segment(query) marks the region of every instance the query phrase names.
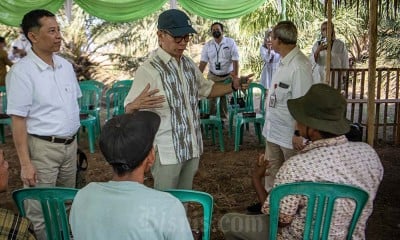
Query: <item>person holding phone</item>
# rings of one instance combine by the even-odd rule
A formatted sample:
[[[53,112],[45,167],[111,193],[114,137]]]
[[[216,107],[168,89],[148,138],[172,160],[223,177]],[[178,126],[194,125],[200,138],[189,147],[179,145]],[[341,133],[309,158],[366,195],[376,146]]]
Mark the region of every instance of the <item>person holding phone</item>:
[[[263,66],[261,76],[260,84],[264,86],[267,90],[271,88],[272,77],[276,70],[278,66],[280,59],[280,55],[272,49],[272,45],[271,36],[272,29],[270,27],[265,33],[264,41],[260,48],[260,55],[264,63]]]
[[[327,40],[327,21],[324,21],[321,25],[321,38],[314,43],[310,56],[310,60],[312,64],[313,78],[313,83],[325,83],[326,71]],[[339,39],[336,38],[333,22],[332,24],[331,47],[331,64],[330,68],[340,68],[345,69],[349,68],[349,64],[348,53],[345,43]],[[335,81],[333,86],[337,86],[339,82],[339,76],[337,75],[335,79],[331,79]],[[343,74],[342,78],[346,78]]]

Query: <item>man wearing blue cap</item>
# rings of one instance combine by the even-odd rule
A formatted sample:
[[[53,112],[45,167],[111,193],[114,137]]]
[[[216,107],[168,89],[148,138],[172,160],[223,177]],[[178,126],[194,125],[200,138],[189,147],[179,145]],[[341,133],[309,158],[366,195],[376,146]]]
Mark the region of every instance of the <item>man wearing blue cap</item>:
[[[154,188],[162,190],[172,188],[191,189],[194,176],[198,168],[199,158],[203,151],[203,146],[201,134],[198,102],[198,98],[223,96],[241,88],[239,78],[235,77],[231,84],[223,85],[214,85],[214,82],[206,80],[193,60],[183,54],[195,31],[188,16],[182,11],[175,9],[170,9],[160,14],[158,21],[158,29],[157,34],[160,47],[154,53],[136,72],[135,83],[125,100],[125,108],[128,113],[137,110],[133,101],[149,83],[152,89],[159,89],[161,95],[165,96],[166,100],[160,108],[150,109],[161,116],[161,124],[155,140],[157,146],[156,161],[152,169],[154,180]],[[248,82],[252,75],[244,77]],[[242,88],[246,88],[248,84],[243,84]]]

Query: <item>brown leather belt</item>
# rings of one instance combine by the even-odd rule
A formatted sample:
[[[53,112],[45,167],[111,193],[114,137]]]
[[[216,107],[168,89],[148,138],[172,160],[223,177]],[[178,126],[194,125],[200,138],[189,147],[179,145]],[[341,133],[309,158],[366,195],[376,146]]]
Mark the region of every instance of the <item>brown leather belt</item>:
[[[210,71],[211,74],[216,76],[219,77],[226,77],[230,75],[230,73],[222,75],[218,75]]]
[[[70,138],[58,138],[54,136],[42,136],[34,134],[30,134],[31,136],[47,141],[54,143],[63,143],[64,145],[68,145],[72,143],[75,139],[76,134]]]

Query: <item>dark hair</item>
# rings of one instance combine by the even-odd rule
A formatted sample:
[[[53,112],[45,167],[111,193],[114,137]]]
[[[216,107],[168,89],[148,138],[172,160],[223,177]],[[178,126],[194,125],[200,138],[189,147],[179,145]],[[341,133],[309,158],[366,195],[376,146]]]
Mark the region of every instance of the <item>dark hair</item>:
[[[338,137],[339,135],[323,131],[319,130],[318,130],[322,138],[325,139]]]
[[[224,31],[224,27],[222,23],[218,22],[215,22],[211,25],[210,30],[211,31],[212,31],[212,27],[215,25],[219,25],[221,27],[222,33]]]
[[[297,42],[297,38],[298,34],[297,29],[293,22],[289,21],[281,21],[273,28],[274,38],[278,38],[282,43],[287,44],[296,44]]]
[[[0,43],[5,43],[5,38],[4,37],[0,37]]]
[[[114,172],[121,176],[133,171],[136,168],[141,165],[153,147],[153,143],[160,123],[160,118],[156,113],[145,111],[138,111],[131,114],[126,114],[114,117],[105,124],[102,130],[99,143],[100,149],[106,160],[113,168]]]
[[[31,43],[32,43],[28,37],[28,33],[31,29],[36,27],[40,28],[41,26],[39,20],[44,17],[55,17],[55,15],[49,11],[44,9],[35,9],[37,10],[33,10],[25,14],[22,20],[21,27],[25,36],[29,41]]]

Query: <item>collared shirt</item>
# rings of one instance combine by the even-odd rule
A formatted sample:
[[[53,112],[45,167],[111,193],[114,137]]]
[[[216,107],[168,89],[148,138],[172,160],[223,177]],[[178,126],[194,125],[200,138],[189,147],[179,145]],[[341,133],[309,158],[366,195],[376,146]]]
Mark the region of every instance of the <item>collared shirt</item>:
[[[30,49],[27,55],[12,67],[6,77],[7,95],[7,114],[26,117],[27,131],[30,134],[48,136],[69,137],[74,135],[78,130],[80,126],[78,98],[82,95],[73,69],[71,64],[64,59],[54,54],[53,59],[54,67],[47,64],[41,59]]]
[[[365,239],[365,231],[366,223],[373,210],[373,201],[376,195],[378,188],[383,176],[383,168],[379,158],[374,149],[365,143],[361,142],[349,142],[344,135],[339,137],[319,140],[309,144],[298,154],[285,161],[278,173],[275,180],[274,186],[289,183],[304,181],[339,183],[357,186],[369,193],[369,198],[357,224],[352,239],[359,240]],[[305,208],[306,202],[303,196],[297,195],[286,197],[282,200],[280,208],[280,222],[290,223],[290,225],[282,229],[281,239],[302,239],[302,235],[304,227],[304,222],[306,214]],[[354,208],[354,202],[348,199],[338,200],[337,208],[335,207],[332,221],[330,226],[329,239],[345,239],[347,234],[348,224],[352,216]],[[267,214],[269,213],[269,198],[265,201],[262,211]]]
[[[295,121],[290,114],[287,105],[287,100],[297,98],[304,95],[312,85],[312,80],[311,65],[309,59],[302,53],[298,47],[296,47],[283,58],[282,58],[278,68],[274,75],[271,88],[269,91],[267,101],[266,118],[263,130],[263,134],[269,142],[272,142],[286,148],[292,149],[292,138],[294,130]],[[272,96],[277,98],[273,107],[270,106],[271,95]]]
[[[326,60],[327,50],[320,51],[316,62],[314,56],[314,55],[319,45],[318,41],[314,43],[310,56],[310,60],[312,64],[314,83],[325,83]],[[346,46],[344,42],[338,39],[334,39],[332,43],[331,56],[331,68],[343,68],[345,69],[349,68],[349,64],[348,53]]]
[[[235,42],[232,38],[224,37],[219,44],[213,39],[207,42],[203,47],[200,61],[208,63],[208,67],[211,72],[218,75],[223,75],[228,74],[233,71],[233,65],[232,61],[239,61],[239,55],[237,46]],[[216,63],[220,63],[220,70],[216,70]]]
[[[125,106],[136,98],[143,90],[148,83],[150,84],[150,90],[155,89],[160,89],[159,95],[166,95],[162,82],[163,80],[160,75],[159,71],[154,68],[150,63],[152,57],[159,56],[164,63],[172,62],[178,70],[180,81],[185,86],[181,88],[186,92],[182,94],[188,98],[184,102],[189,103],[187,80],[184,77],[182,64],[177,62],[176,59],[160,48],[141,66],[136,70],[135,81],[126,98],[124,104]],[[161,117],[160,126],[155,139],[155,143],[157,146],[160,162],[164,165],[173,164],[177,164],[178,160],[176,154],[173,143],[172,134],[172,128],[171,123],[172,123],[170,107],[168,101],[163,103],[162,108],[147,109],[156,113]],[[210,93],[214,82],[206,80],[194,62],[192,62],[193,68],[195,69],[198,88],[200,97],[207,97]],[[193,152],[193,156],[200,157],[200,146],[194,146]],[[199,116],[192,116],[191,111],[187,111],[189,118],[199,118]],[[197,143],[196,136],[192,135],[192,143]],[[185,126],[193,128],[192,124],[189,126]],[[192,129],[192,132],[197,132]],[[190,108],[189,104],[186,106]]]
[[[162,191],[155,190],[137,182],[129,181],[110,181],[108,182],[92,182],[78,192],[74,200],[71,208],[70,219],[71,228],[74,239],[84,239],[109,240],[113,239],[124,240],[142,239],[157,240],[169,239],[178,240],[189,240],[193,239],[189,223],[187,219],[185,210],[181,202],[170,194]]]

